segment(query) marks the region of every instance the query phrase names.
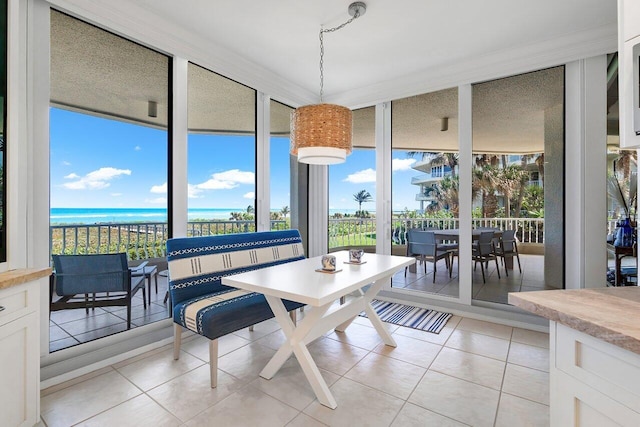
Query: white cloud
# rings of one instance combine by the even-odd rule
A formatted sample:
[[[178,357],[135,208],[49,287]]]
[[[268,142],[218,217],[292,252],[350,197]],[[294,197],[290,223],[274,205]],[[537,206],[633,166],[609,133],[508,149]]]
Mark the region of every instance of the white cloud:
[[[376,182],[376,173],[374,169],[368,168],[369,169],[361,170],[349,175],[342,182],[348,182],[356,184]]]
[[[392,170],[393,172],[410,170],[412,165],[416,162],[416,159],[397,159],[397,158],[392,160]]]
[[[167,199],[163,197],[157,197],[159,198],[151,199],[146,199],[145,201],[146,203],[155,204],[165,204],[167,203]]]
[[[143,149],[139,146],[137,146],[133,149],[136,151],[140,151]]]
[[[123,193],[111,193],[110,195],[113,197],[119,197],[123,195]]]
[[[200,192],[201,194],[203,190],[196,188],[198,187],[192,184],[188,184],[188,198],[200,198]]]
[[[232,189],[237,187],[241,184],[255,184],[255,175],[253,172],[241,171],[237,169],[234,169],[218,173],[214,173],[210,179],[202,183],[195,185],[198,190],[217,190]]]
[[[71,164],[71,163],[67,161],[63,161],[62,164],[62,165],[66,166],[70,166]]]
[[[167,182],[164,183],[160,185],[155,185],[151,187],[150,191],[151,193],[162,194],[167,194]]]
[[[243,198],[247,199],[251,199],[251,200],[255,199],[255,192],[249,192],[245,194],[244,193]]]
[[[109,181],[122,175],[131,175],[131,170],[119,169],[108,167],[104,167],[89,173],[83,177],[80,177],[72,173],[65,178],[76,179],[76,181],[63,184],[65,188],[73,190],[80,190],[87,189],[94,190],[108,188],[110,185]]]

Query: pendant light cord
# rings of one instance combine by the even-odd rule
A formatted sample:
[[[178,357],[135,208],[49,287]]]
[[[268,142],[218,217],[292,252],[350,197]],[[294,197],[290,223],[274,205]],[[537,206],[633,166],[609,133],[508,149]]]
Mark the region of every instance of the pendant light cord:
[[[323,103],[323,63],[324,51],[323,34],[325,33],[334,32],[341,29],[352,22],[360,16],[359,10],[356,10],[354,16],[344,23],[336,27],[327,29],[321,29],[319,34],[320,46],[320,60],[319,64],[320,68],[320,103]]]

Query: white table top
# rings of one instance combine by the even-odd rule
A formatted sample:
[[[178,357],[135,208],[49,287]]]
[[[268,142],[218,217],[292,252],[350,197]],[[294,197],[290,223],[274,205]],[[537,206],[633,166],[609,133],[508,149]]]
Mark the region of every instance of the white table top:
[[[340,251],[330,254],[336,256],[336,270],[343,270],[333,274],[314,271],[321,268],[321,256],[306,259],[251,271],[222,278],[222,284],[287,299],[313,306],[321,306],[333,302],[343,296],[379,279],[390,276],[395,272],[414,263],[416,258],[397,256],[364,253],[362,265],[344,264],[348,259],[348,251]]]

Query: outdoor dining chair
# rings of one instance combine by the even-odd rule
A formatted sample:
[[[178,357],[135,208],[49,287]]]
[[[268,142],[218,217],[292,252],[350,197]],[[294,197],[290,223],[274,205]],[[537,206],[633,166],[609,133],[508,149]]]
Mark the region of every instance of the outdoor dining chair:
[[[472,255],[475,262],[474,267],[474,271],[478,263],[480,262],[483,280],[483,283],[486,283],[485,270],[485,264],[488,268],[488,262],[491,260],[495,260],[497,273],[499,279],[501,278],[494,244],[493,242],[494,236],[494,231],[482,231],[478,239],[476,244],[473,245],[472,250]]]
[[[496,248],[496,255],[501,258],[502,264],[505,268],[506,275],[508,276],[508,269],[507,269],[504,261],[505,257],[511,257],[515,256],[517,260],[520,273],[522,273],[520,260],[516,242],[515,235],[516,230],[504,230],[498,246]]]
[[[85,308],[87,315],[89,308],[112,306],[127,306],[127,329],[131,328],[131,314],[132,298],[138,291],[142,290],[144,308],[146,309],[145,276],[132,277],[131,271],[128,267],[126,253],[117,253],[115,254],[68,255],[53,255],[54,273],[52,277],[50,311],[79,308]],[[54,301],[54,291],[59,298]]]
[[[447,269],[450,269],[450,251],[440,249],[439,250],[434,231],[424,231],[417,229],[410,229],[408,232],[407,256],[417,256],[424,264],[424,270],[426,275],[426,260],[432,261],[433,265],[433,281],[434,283],[437,270],[437,262],[441,259],[445,259]],[[407,268],[405,268],[405,278],[406,276]]]

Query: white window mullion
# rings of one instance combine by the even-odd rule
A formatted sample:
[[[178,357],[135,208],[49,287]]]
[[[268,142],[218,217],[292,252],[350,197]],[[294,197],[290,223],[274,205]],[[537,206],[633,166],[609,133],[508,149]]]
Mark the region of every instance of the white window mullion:
[[[256,195],[255,193],[257,231],[269,231],[271,227],[270,224],[270,102],[271,98],[262,92],[258,92],[256,98],[256,116],[257,120],[256,127],[257,142],[256,153]]]
[[[172,181],[173,185],[171,198],[173,215],[173,237],[187,237],[188,209],[187,144],[188,138],[188,123],[187,119],[188,99],[187,81],[188,77],[188,61],[183,58],[173,57],[173,118],[171,159],[172,163]]]
[[[459,161],[459,255],[458,259],[459,283],[459,301],[470,306],[472,294],[472,255],[471,251],[472,243],[472,175],[473,160],[472,151],[472,89],[471,84],[459,86],[458,91]]]

